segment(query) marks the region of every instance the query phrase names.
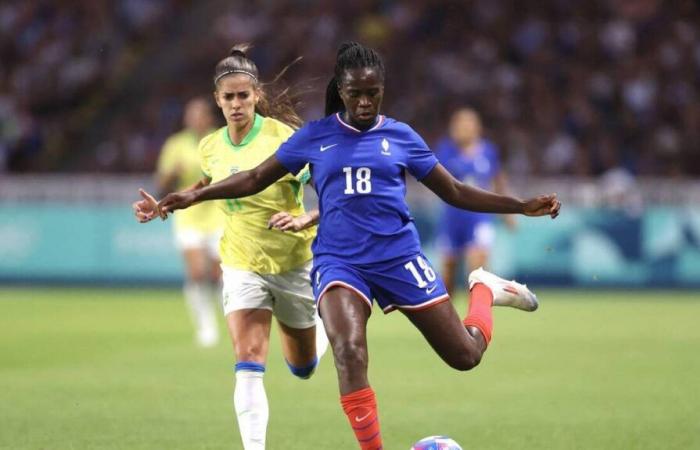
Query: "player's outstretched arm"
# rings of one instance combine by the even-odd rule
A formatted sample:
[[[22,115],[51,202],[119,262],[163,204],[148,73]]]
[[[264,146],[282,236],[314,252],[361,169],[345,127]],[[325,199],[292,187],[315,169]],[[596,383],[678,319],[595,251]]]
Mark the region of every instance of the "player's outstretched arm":
[[[292,231],[297,232],[317,224],[320,216],[318,209],[314,209],[296,217],[285,211],[274,214],[270,219],[268,223],[268,228],[270,229],[274,228],[283,231]]]
[[[218,199],[232,199],[249,196],[258,193],[288,173],[287,169],[273,155],[253,169],[236,173],[218,182],[187,192],[170,193],[157,204],[163,213],[168,213],[178,209],[184,209],[197,202]]]
[[[549,215],[553,218],[558,216],[561,205],[555,194],[543,195],[526,200],[522,200],[511,196],[497,194],[467,185],[456,180],[439,162],[435,167],[421,182],[448,204],[462,209],[480,212],[507,214],[522,214],[530,216],[540,216]]]

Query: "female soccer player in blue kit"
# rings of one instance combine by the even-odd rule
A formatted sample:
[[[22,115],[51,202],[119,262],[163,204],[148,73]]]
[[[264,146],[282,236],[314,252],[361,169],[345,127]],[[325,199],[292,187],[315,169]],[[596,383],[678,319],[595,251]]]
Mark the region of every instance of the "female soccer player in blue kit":
[[[435,153],[439,161],[451,175],[464,183],[501,194],[507,193],[506,174],[500,164],[497,147],[489,140],[481,136],[481,120],[476,111],[467,107],[456,110],[451,116],[448,136],[437,143]],[[496,236],[494,225],[494,215],[464,210],[445,203],[443,208],[439,228],[438,246],[442,257],[441,275],[449,294],[454,293],[456,272],[462,259],[467,267],[466,273],[488,265],[489,254]],[[515,216],[508,215],[503,219],[511,230],[516,227]]]
[[[431,346],[448,365],[458,370],[469,370],[478,364],[491,338],[492,328],[491,305],[504,305],[532,311],[537,307],[536,298],[524,285],[503,280],[483,270],[474,271],[470,276],[470,303],[467,318],[460,320],[441,281],[422,252],[417,232],[405,201],[405,172],[409,173],[450,204],[463,209],[502,214],[517,213],[532,216],[558,216],[560,203],[554,194],[524,200],[495,194],[465,185],[453,178],[440,164],[420,136],[407,125],[379,114],[384,90],[384,64],[378,53],[357,43],[344,43],[338,50],[335,72],[326,92],[326,118],[308,124],[299,130],[270,157],[254,169],[237,173],[221,181],[193,191],[169,194],[158,203],[162,213],[166,214],[204,200],[245,197],[257,193],[288,173],[296,174],[308,163],[319,198],[320,226],[313,246],[314,264],[311,276],[315,297],[333,350],[338,376],[342,405],[361,449],[382,449],[382,443],[375,397],[367,378],[368,359],[366,329],[373,298],[384,311],[400,309],[422,333]]]

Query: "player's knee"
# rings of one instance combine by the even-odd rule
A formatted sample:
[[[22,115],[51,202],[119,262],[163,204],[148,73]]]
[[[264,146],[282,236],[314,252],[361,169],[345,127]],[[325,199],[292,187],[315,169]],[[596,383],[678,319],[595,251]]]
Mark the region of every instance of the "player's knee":
[[[453,368],[459,371],[467,371],[472,369],[479,365],[482,356],[480,352],[468,351],[459,355],[458,357],[448,360],[448,365]]]
[[[289,369],[293,375],[301,379],[309,379],[313,374],[318,364],[318,358],[314,357],[313,361],[309,364],[304,366],[299,367],[292,364],[288,361],[285,360]]]

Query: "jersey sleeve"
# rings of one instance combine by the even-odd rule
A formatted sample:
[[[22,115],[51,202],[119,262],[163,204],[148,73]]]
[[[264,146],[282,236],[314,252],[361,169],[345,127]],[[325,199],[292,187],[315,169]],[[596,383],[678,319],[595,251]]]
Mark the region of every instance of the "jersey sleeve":
[[[279,147],[275,154],[276,159],[292,174],[300,176],[300,172],[308,163],[308,150],[310,143],[310,131],[308,125],[298,130],[286,141]]]
[[[212,138],[213,133],[207,136],[200,141],[198,147],[198,154],[200,163],[200,167],[203,175],[204,176],[210,179],[212,178],[212,173],[210,165],[210,159],[208,155],[207,148],[207,144]]]
[[[414,176],[419,181],[429,174],[438,163],[438,159],[425,142],[413,129],[409,130],[407,153],[407,168],[410,174]]]
[[[441,164],[445,165],[446,161],[450,159],[454,151],[449,138],[445,137],[440,140],[437,144],[434,152],[438,160]]]

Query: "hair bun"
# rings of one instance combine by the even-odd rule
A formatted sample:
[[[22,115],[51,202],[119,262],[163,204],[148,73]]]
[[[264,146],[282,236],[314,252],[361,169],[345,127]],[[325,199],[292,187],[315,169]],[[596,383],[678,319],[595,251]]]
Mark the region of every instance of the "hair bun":
[[[247,58],[247,52],[250,48],[251,47],[249,43],[245,43],[241,44],[237,44],[232,47],[229,52],[229,56],[236,56],[244,58]]]
[[[352,41],[346,41],[342,43],[341,43],[338,49],[337,54],[338,58],[340,56],[349,50],[353,48],[358,48],[363,47],[358,42]]]

